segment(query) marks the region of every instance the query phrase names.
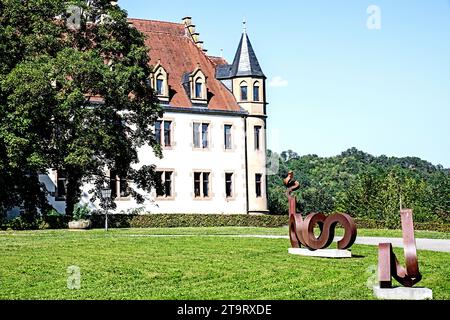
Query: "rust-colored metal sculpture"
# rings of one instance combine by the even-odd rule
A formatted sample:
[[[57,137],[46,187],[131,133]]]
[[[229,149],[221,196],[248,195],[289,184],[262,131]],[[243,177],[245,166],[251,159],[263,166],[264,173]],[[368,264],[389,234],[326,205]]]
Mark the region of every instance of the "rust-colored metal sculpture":
[[[287,178],[283,182],[288,189],[286,193],[289,201],[289,230],[290,240],[292,248],[300,248],[302,245],[311,250],[323,249],[329,247],[334,238],[336,225],[341,224],[345,231],[344,237],[337,243],[338,249],[344,250],[350,248],[354,243],[356,239],[357,233],[355,222],[348,214],[342,213],[334,214],[328,217],[321,213],[313,213],[309,215],[303,220],[302,214],[296,212],[296,197],[292,196],[292,192],[300,189],[300,184],[294,178],[294,173],[290,171]],[[314,236],[314,229],[317,224],[321,230],[319,237]]]
[[[416,246],[414,234],[413,217],[413,211],[410,209],[405,209],[400,211],[401,218],[404,249],[406,268],[400,265],[393,251],[391,243],[379,243],[379,258],[378,273],[380,288],[392,288],[392,276],[401,284],[406,287],[411,287],[418,283],[422,278],[422,277],[419,271]]]

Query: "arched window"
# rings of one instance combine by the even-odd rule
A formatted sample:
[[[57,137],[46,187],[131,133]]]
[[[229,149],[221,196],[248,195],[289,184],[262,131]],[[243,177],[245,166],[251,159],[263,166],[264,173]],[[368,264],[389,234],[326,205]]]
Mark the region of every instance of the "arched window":
[[[208,95],[207,84],[207,78],[201,70],[199,65],[192,74],[189,75],[190,96],[193,103],[206,105],[208,103],[207,99]]]
[[[197,78],[195,82],[195,98],[200,99],[204,98],[203,97],[203,85],[202,80],[201,78]]]
[[[156,83],[156,89],[157,95],[163,96],[164,94],[165,96],[164,83],[164,76],[161,74],[157,76]]]
[[[253,86],[253,101],[257,102],[260,101],[260,85],[258,81],[256,81]]]
[[[241,97],[241,101],[248,101],[248,89],[247,84],[244,80],[242,83],[241,81],[240,87]]]
[[[151,84],[159,100],[166,101],[170,100],[169,99],[168,74],[159,61],[158,60],[158,64],[155,66],[153,71],[151,75]]]

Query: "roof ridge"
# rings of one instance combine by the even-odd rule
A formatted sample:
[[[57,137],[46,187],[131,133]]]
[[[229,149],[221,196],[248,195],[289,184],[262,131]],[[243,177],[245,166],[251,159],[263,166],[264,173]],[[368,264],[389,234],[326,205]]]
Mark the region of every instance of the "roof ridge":
[[[180,22],[179,23],[175,22],[166,21],[150,19],[136,18],[128,18],[128,20],[135,20],[149,22],[153,22],[169,24],[181,26],[183,26],[184,28],[184,24]]]
[[[207,55],[208,57],[213,58],[222,59],[226,59],[224,57],[212,55]]]

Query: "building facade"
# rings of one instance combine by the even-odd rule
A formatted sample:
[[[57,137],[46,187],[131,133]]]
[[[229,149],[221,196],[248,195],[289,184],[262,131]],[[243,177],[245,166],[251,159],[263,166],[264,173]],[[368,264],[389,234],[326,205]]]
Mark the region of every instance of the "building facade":
[[[164,116],[155,125],[155,135],[163,150],[163,159],[156,158],[151,147],[144,147],[139,150],[140,165],[156,165],[164,186],[164,190],[146,195],[147,202],[139,206],[127,193],[127,183],[110,172],[112,193],[117,205],[117,212],[126,212],[139,208],[148,213],[229,214],[268,214],[266,167],[266,80],[245,29],[242,35],[233,63],[229,65],[223,58],[209,56],[190,18],[186,17],[179,23],[174,23],[136,19],[130,19],[130,24],[145,34],[152,70],[150,82],[155,91],[164,110]],[[50,202],[59,212],[64,212],[65,179],[54,171],[40,177],[50,192]],[[88,190],[93,186],[86,185],[83,194],[83,202],[89,202]]]

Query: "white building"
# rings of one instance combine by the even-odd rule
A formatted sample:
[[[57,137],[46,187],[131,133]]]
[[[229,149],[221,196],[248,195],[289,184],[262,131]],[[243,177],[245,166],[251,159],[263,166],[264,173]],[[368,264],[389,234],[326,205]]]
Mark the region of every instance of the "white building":
[[[135,19],[130,19],[131,23],[148,37],[146,41],[153,70],[151,82],[164,109],[164,117],[156,124],[155,133],[163,148],[163,160],[154,156],[152,148],[144,147],[139,152],[140,165],[156,165],[163,180],[165,189],[162,194],[151,193],[144,205],[139,205],[127,194],[126,183],[112,175],[111,185],[117,206],[117,212],[126,212],[131,209],[142,208],[148,213],[237,214],[247,214],[268,213],[266,169],[266,109],[265,78],[245,30],[243,34],[233,64],[228,64],[223,58],[208,56],[190,18],[183,18],[183,24]],[[50,172],[48,176],[40,177],[52,195],[49,201],[59,211],[64,212],[64,177],[58,177],[58,172]],[[93,186],[85,186],[84,191],[84,201],[89,201],[88,190]]]

